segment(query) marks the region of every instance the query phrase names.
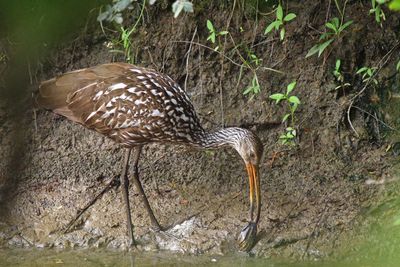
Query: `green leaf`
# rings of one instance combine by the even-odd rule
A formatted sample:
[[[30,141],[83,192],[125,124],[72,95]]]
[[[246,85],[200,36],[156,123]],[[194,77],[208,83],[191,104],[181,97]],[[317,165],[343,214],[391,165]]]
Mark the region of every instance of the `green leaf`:
[[[366,71],[367,71],[368,68],[367,67],[363,67],[359,69],[356,73],[356,74],[360,74]]]
[[[208,28],[210,32],[214,32],[215,30],[211,21],[209,20],[207,20],[207,28]]]
[[[222,31],[217,34],[221,35],[225,35],[228,34],[228,31]]]
[[[287,137],[286,134],[281,134],[283,135],[280,135],[279,139],[285,139],[286,141]]]
[[[282,28],[280,32],[280,40],[283,41],[284,40],[285,32],[285,28]]]
[[[349,21],[348,21],[339,28],[339,32],[341,32],[345,29],[354,22],[351,20]]]
[[[396,66],[396,70],[399,71],[400,71],[400,60],[399,60]]]
[[[313,46],[309,51],[306,56],[306,58],[307,58],[315,54],[319,51],[319,44],[317,44]]]
[[[331,29],[335,32],[337,32],[337,28],[336,27],[333,23],[329,22],[328,22],[324,25],[328,28]]]
[[[212,33],[208,36],[207,41],[210,40],[214,45],[215,43],[215,33],[214,32]]]
[[[287,133],[286,136],[289,140],[290,139],[294,138],[294,135],[290,133]]]
[[[375,19],[377,23],[380,23],[381,21],[381,9],[378,5],[375,10]]]
[[[296,18],[296,14],[292,13],[287,14],[284,18],[284,21],[288,22],[289,21],[294,20],[292,19]]]
[[[325,39],[331,35],[332,35],[335,33],[328,32],[321,34],[321,35],[319,39],[320,42],[322,40]]]
[[[335,70],[338,71],[339,71],[341,63],[341,60],[339,59],[337,59],[335,65]]]
[[[216,35],[213,31],[213,33],[211,33],[210,38],[211,42],[214,43],[215,43],[216,39]]]
[[[339,19],[336,17],[334,18],[330,21],[334,24],[336,29],[338,29],[340,24]]]
[[[298,97],[296,96],[290,96],[288,100],[291,104],[292,103],[299,105],[300,103],[300,101]]]
[[[271,32],[271,31],[275,26],[276,23],[280,21],[275,21],[271,23],[270,23],[265,30],[264,34],[266,34],[270,32]]]
[[[283,9],[281,5],[278,5],[277,11],[276,12],[276,16],[278,20],[282,21],[283,17]]]
[[[335,40],[333,39],[329,39],[329,40],[321,44],[319,47],[318,57],[322,54],[325,49]]]
[[[246,95],[253,91],[253,87],[249,86],[250,87],[247,87],[243,93],[243,95]]]
[[[294,81],[290,83],[287,87],[287,95],[289,95],[292,90],[293,92],[293,88],[294,89],[296,85],[296,81]]]
[[[286,96],[284,94],[280,93],[275,93],[277,94],[273,94],[268,97],[271,99],[276,100],[276,103],[278,103],[282,100],[286,99]]]
[[[286,121],[290,115],[289,113],[287,114],[285,114],[282,120],[282,123]]]
[[[283,23],[281,21],[277,20],[275,26],[275,30],[278,30],[281,25],[283,25]]]

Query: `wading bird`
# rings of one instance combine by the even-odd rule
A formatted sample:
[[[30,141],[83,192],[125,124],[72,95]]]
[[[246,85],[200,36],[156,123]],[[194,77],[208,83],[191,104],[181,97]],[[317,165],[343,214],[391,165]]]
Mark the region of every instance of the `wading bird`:
[[[122,191],[126,209],[127,229],[130,240],[130,245],[134,245],[134,240],[128,192],[129,181],[127,173],[131,151],[134,150],[134,182],[143,199],[147,211],[154,227],[161,229],[148,201],[140,181],[138,171],[138,163],[142,146],[153,142],[182,144],[198,148],[217,148],[225,146],[233,147],[240,155],[245,163],[249,178],[250,222],[243,228],[238,237],[239,249],[247,251],[254,245],[260,213],[260,185],[258,168],[263,152],[263,146],[259,138],[249,130],[235,127],[225,128],[215,132],[209,132],[203,129],[196,114],[195,110],[186,93],[168,76],[152,70],[125,63],[111,63],[69,72],[42,83],[35,98],[36,106],[50,110],[101,134],[105,135],[126,148],[122,173],[121,177]],[[256,204],[256,216],[254,219],[254,200]]]

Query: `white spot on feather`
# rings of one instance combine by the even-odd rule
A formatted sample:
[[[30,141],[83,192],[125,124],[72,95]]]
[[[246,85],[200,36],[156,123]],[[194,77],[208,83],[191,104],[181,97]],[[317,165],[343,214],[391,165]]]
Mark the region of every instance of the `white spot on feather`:
[[[100,98],[100,96],[105,92],[103,91],[102,90],[98,92],[93,99],[94,100],[96,100]]]
[[[187,117],[184,113],[182,116],[181,114],[181,119],[186,122],[189,121],[189,117]]]
[[[123,88],[127,87],[127,85],[123,83],[119,83],[112,85],[109,87],[107,88],[112,91],[113,90],[119,89],[123,89]]]
[[[136,99],[134,102],[135,105],[145,104],[145,101],[143,101],[140,99]]]
[[[103,117],[103,119],[108,117],[112,114],[114,114],[114,112],[115,112],[117,108],[113,108],[115,109],[112,109],[108,111],[106,111],[101,117],[102,119]]]
[[[128,88],[127,91],[134,94],[136,93],[137,87],[130,87],[132,88]]]
[[[129,70],[132,70],[130,71],[137,73],[142,74],[142,71],[138,69],[133,68]]]
[[[163,117],[163,114],[157,109],[156,109],[152,111],[151,116]]]
[[[93,111],[93,113],[92,111],[88,117],[87,117],[85,121],[87,121],[97,113],[97,111]]]

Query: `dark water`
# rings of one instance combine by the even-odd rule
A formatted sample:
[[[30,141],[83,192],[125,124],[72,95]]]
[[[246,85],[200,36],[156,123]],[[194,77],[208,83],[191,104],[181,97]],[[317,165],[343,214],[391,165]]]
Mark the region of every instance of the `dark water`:
[[[143,253],[139,254],[127,252],[104,250],[83,250],[59,251],[47,249],[45,250],[23,250],[6,250],[0,251],[0,266],[80,266],[175,266],[266,266],[309,266],[304,264],[277,263],[267,259],[258,259],[243,255],[241,256],[188,256],[180,254],[162,253]]]
[[[304,267],[308,266],[335,267],[350,266],[354,267],[381,266],[400,266],[400,261],[388,262],[386,258],[379,257],[374,260],[369,260],[357,258],[340,260],[334,261],[330,260],[318,261],[302,261],[298,262],[282,261],[250,257],[245,255],[225,256],[190,256],[179,254],[163,253],[143,253],[139,254],[128,252],[105,250],[67,250],[60,251],[48,249],[41,250],[33,249],[25,250],[21,249],[13,250],[0,250],[0,266],[27,266],[32,267],[61,266],[74,266],[78,267],[101,266],[213,266],[218,267],[229,266],[247,266],[256,267],[260,266],[273,267]]]

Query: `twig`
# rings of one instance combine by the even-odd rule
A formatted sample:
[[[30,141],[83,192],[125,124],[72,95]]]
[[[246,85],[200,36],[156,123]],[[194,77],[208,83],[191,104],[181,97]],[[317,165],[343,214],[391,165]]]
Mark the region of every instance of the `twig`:
[[[365,84],[363,88],[350,100],[350,103],[347,109],[347,120],[351,129],[355,133],[358,138],[359,136],[358,132],[355,129],[351,121],[350,114],[351,109],[353,106],[356,99],[365,92],[371,82],[380,71],[385,64],[386,66],[386,64],[394,50],[400,45],[400,42],[396,42],[398,43],[385,55],[382,58],[378,63],[378,67],[377,69],[370,78]]]
[[[399,131],[398,130],[392,127],[383,121],[379,119],[376,115],[372,114],[369,112],[357,106],[353,106],[353,107],[362,112],[372,117],[377,121],[383,125],[391,130],[395,131]]]
[[[63,231],[64,234],[68,232],[70,229],[85,211],[91,207],[101,196],[107,192],[112,188],[117,185],[118,185],[119,181],[118,179],[113,178],[108,184],[108,185],[99,192],[83,209],[80,209],[78,213],[75,217],[75,218],[70,221],[66,226]]]
[[[243,66],[242,65],[234,61],[233,60],[222,53],[218,51],[216,51],[212,48],[210,47],[197,42],[183,41],[172,41],[170,42],[179,43],[191,43],[210,50],[217,53],[222,55],[224,58],[228,60],[233,64],[239,67]]]
[[[186,72],[184,86],[184,91],[187,91],[187,82],[189,75],[189,60],[192,47],[193,41],[197,33],[197,26],[195,29],[190,43],[189,48],[185,55],[186,57]]]

